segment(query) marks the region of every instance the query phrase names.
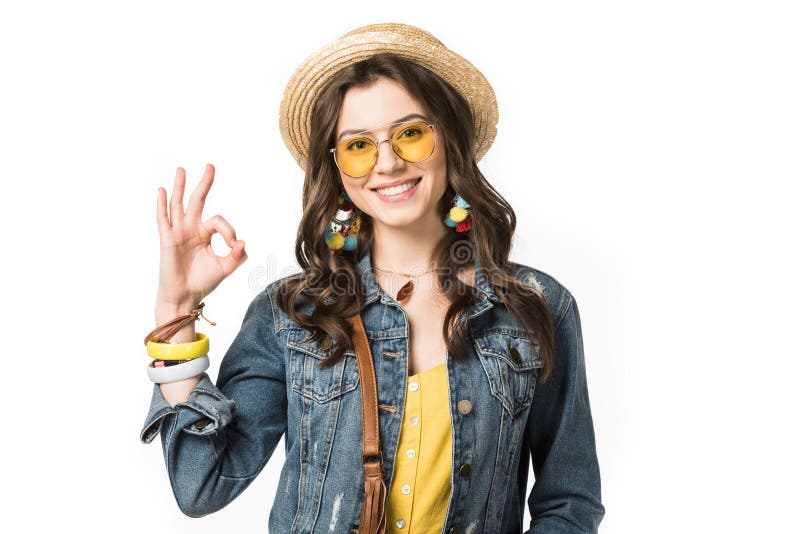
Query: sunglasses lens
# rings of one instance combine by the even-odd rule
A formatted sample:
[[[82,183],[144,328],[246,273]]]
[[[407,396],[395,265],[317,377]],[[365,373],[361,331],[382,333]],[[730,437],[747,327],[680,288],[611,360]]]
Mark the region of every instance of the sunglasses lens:
[[[432,129],[425,122],[413,122],[401,127],[393,134],[392,143],[396,154],[407,161],[414,163],[423,161],[431,155],[434,149],[434,141],[435,137]]]
[[[342,172],[352,177],[360,177],[369,173],[376,161],[377,152],[375,143],[367,137],[360,137],[358,138],[346,139],[337,145],[335,153],[337,163]]]
[[[405,124],[399,127],[392,135],[392,144],[394,152],[400,157],[409,162],[414,163],[421,162],[430,156],[434,150],[435,142],[434,131],[424,122],[420,121]],[[335,155],[336,163],[342,172],[351,177],[362,177],[369,173],[377,161],[377,148],[375,142],[367,137],[358,137],[344,140],[336,146]]]

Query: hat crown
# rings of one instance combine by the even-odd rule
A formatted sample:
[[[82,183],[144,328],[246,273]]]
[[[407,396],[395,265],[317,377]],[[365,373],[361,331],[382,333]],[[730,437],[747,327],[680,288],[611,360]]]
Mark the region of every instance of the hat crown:
[[[373,33],[379,34],[379,38],[385,39],[388,38],[402,39],[411,36],[421,40],[429,41],[437,46],[444,47],[444,44],[431,33],[421,28],[411,25],[399,23],[376,23],[357,28],[341,36],[337,41],[343,41],[350,37]]]
[[[352,64],[378,54],[389,53],[413,61],[437,74],[463,96],[471,111],[475,132],[475,160],[480,160],[494,141],[499,114],[495,94],[487,79],[474,65],[448,48],[430,33],[416,26],[399,23],[376,23],[354,29],[307,57],[303,63],[292,75],[285,89],[279,112],[279,126],[285,145],[302,169],[306,170],[311,131],[311,112],[321,91],[338,72]]]

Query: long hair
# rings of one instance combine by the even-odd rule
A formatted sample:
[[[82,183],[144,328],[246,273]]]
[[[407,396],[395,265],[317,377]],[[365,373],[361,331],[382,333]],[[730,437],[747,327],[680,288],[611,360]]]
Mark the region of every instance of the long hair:
[[[421,65],[392,54],[379,54],[348,66],[335,75],[321,92],[312,109],[310,140],[302,197],[303,211],[296,238],[295,256],[304,273],[283,279],[277,289],[277,303],[295,322],[312,332],[310,340],[315,341],[328,334],[336,346],[319,365],[326,368],[343,358],[345,350],[352,347],[350,326],[345,317],[358,313],[366,297],[354,266],[372,246],[372,219],[362,212],[356,250],[338,255],[331,254],[323,235],[337,209],[337,198],[342,189],[338,169],[328,149],[335,143],[335,130],[345,93],[352,87],[367,86],[384,76],[398,83],[422,105],[445,139],[448,185],[439,206],[442,219],[449,208],[449,201],[456,192],[470,205],[471,229],[465,233],[449,232],[437,245],[434,255],[438,288],[450,303],[446,313],[442,331],[449,353],[456,359],[465,359],[468,339],[468,311],[477,296],[477,289],[462,282],[457,274],[472,266],[476,253],[487,279],[509,311],[535,334],[543,364],[538,380],[543,383],[551,373],[554,330],[553,317],[546,301],[539,291],[516,278],[509,270],[508,258],[517,218],[511,206],[489,183],[478,168],[474,151],[475,130],[471,111],[465,99],[445,80]],[[310,300],[312,307],[311,315],[295,311],[295,304],[300,297]]]

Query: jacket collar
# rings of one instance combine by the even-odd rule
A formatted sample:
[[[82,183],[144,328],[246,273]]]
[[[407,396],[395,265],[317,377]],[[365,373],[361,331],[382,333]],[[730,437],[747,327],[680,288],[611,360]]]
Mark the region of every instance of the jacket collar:
[[[371,258],[371,250],[367,250],[365,254],[356,264],[356,271],[359,275],[365,296],[364,307],[378,299],[380,297],[382,302],[386,303],[392,301],[391,297],[382,291],[376,279],[372,269]],[[488,281],[485,270],[481,265],[477,253],[474,260],[475,276],[475,284],[479,292],[479,299],[473,303],[470,312],[470,317],[473,317],[493,306],[492,302],[499,303],[499,298]]]

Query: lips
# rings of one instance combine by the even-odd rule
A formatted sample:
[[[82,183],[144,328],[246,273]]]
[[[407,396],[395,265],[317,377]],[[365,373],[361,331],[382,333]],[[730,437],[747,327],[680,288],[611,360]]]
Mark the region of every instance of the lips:
[[[391,182],[386,183],[379,186],[375,188],[371,188],[372,191],[376,191],[380,189],[383,189],[419,180],[421,180],[421,177],[417,177],[403,180],[398,180]]]

